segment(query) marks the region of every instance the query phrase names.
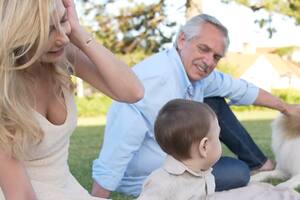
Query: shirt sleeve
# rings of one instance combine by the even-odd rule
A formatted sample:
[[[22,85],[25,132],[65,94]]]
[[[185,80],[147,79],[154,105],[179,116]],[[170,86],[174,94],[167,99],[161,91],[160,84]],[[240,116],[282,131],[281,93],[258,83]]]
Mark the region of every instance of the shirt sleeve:
[[[92,177],[96,182],[106,189],[111,191],[115,191],[119,184],[129,163],[133,156],[135,151],[137,151],[140,147],[148,130],[144,120],[141,114],[134,104],[129,104],[117,102],[114,102],[108,113],[103,145],[100,153],[99,158],[94,160],[93,165]]]
[[[242,79],[236,79],[227,74],[222,73],[215,70],[205,79],[203,80],[204,86],[204,97],[220,96],[231,99],[230,100],[230,104],[241,105],[248,105],[253,104],[257,97],[259,92],[259,88],[256,86]]]

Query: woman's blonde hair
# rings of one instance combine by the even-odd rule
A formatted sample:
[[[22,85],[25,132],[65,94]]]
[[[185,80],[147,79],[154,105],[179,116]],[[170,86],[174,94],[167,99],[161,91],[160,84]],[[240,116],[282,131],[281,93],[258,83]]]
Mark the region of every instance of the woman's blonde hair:
[[[33,115],[36,100],[34,93],[34,80],[38,77],[30,76],[27,69],[37,62],[45,50],[46,45],[48,41],[49,33],[50,20],[52,13],[55,9],[55,0],[0,0],[0,80],[0,150],[4,152],[8,155],[17,158],[22,158],[26,155],[27,149],[29,145],[35,145],[42,141],[43,135],[42,131]],[[54,91],[60,91],[64,88],[71,90],[72,88],[68,71],[60,65],[54,65],[50,71],[49,76],[53,81],[55,86]],[[68,64],[66,60],[62,63]]]

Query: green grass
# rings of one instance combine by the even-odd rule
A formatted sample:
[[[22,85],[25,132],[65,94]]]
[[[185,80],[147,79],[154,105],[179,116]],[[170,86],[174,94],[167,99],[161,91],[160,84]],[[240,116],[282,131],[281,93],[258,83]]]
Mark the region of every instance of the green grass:
[[[77,128],[71,139],[70,152],[69,162],[71,170],[74,175],[85,188],[89,191],[91,190],[92,181],[91,176],[91,171],[92,161],[97,157],[103,138],[103,134],[105,123],[105,118],[80,118],[78,124]],[[236,113],[238,117],[246,128],[251,134],[254,139],[259,146],[268,157],[272,158],[274,157],[272,153],[270,145],[271,141],[271,134],[270,123],[275,116],[276,116],[276,112],[272,111],[251,111],[247,112]],[[132,197],[127,197],[123,195],[114,192],[112,196],[113,200],[132,200]],[[233,156],[231,152],[225,147],[223,147],[223,154]],[[276,184],[280,181],[276,180],[269,181],[273,184]],[[300,188],[298,190],[300,193]]]

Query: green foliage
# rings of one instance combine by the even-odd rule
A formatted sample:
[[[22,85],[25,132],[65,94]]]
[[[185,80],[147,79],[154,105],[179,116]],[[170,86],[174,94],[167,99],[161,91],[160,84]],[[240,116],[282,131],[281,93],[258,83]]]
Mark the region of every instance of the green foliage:
[[[231,108],[232,110],[237,112],[252,111],[257,111],[266,110],[268,109],[263,107],[250,105],[248,106],[240,106],[232,105]]]
[[[174,31],[170,28],[176,25],[176,21],[169,21],[172,19],[167,19],[167,15],[165,11],[165,1],[163,0],[149,4],[149,2],[146,4],[141,1],[128,1],[128,6],[124,7],[113,13],[108,11],[109,6],[118,9],[116,5],[117,1],[99,2],[101,1],[89,1],[93,5],[90,9],[86,10],[86,14],[95,14],[94,18],[98,28],[94,31],[95,37],[105,46],[117,54],[126,54],[138,51],[142,51],[146,54],[151,54],[158,51],[165,43],[171,42]],[[166,34],[167,30],[169,30],[170,34]],[[95,27],[94,23],[92,27]]]
[[[81,117],[86,117],[105,116],[112,102],[112,100],[108,97],[100,93],[94,93],[93,95],[81,98],[76,97],[76,101],[78,110],[78,115]],[[277,90],[273,90],[272,93],[273,94],[281,99],[286,102],[293,104],[299,104],[300,102],[300,92],[299,90],[287,89]],[[251,105],[249,106],[234,106],[234,105],[230,107],[235,111],[251,111],[266,110],[267,108],[256,106]]]
[[[294,47],[281,47],[283,48],[279,48],[273,51],[272,53],[274,53],[282,57],[283,56],[287,55],[291,55],[293,53]]]
[[[81,98],[76,97],[75,101],[76,101],[78,113],[78,116],[83,117],[93,117],[102,115],[102,116],[106,115],[107,112],[112,102],[112,100],[108,97],[100,93],[94,93],[93,95]]]
[[[293,104],[299,104],[300,102],[300,90],[290,89],[275,89],[277,90],[273,90],[272,93],[273,94],[276,96],[277,96],[286,102]]]
[[[222,72],[230,75],[236,78],[238,78],[238,74],[237,71],[238,67],[234,65],[228,64],[230,63],[220,62],[217,67],[218,70]]]

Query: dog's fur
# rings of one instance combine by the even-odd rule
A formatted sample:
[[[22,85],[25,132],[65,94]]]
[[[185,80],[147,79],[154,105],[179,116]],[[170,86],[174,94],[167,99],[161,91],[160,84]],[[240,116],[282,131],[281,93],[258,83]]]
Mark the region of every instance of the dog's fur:
[[[260,172],[256,174],[251,177],[250,181],[254,182],[261,181],[272,178],[278,178],[286,181],[277,185],[278,187],[287,188],[295,188],[300,186],[300,124],[300,115],[292,117],[287,117],[281,114],[272,122],[272,146],[273,152],[275,156],[276,162],[276,168],[272,171],[268,171]]]

